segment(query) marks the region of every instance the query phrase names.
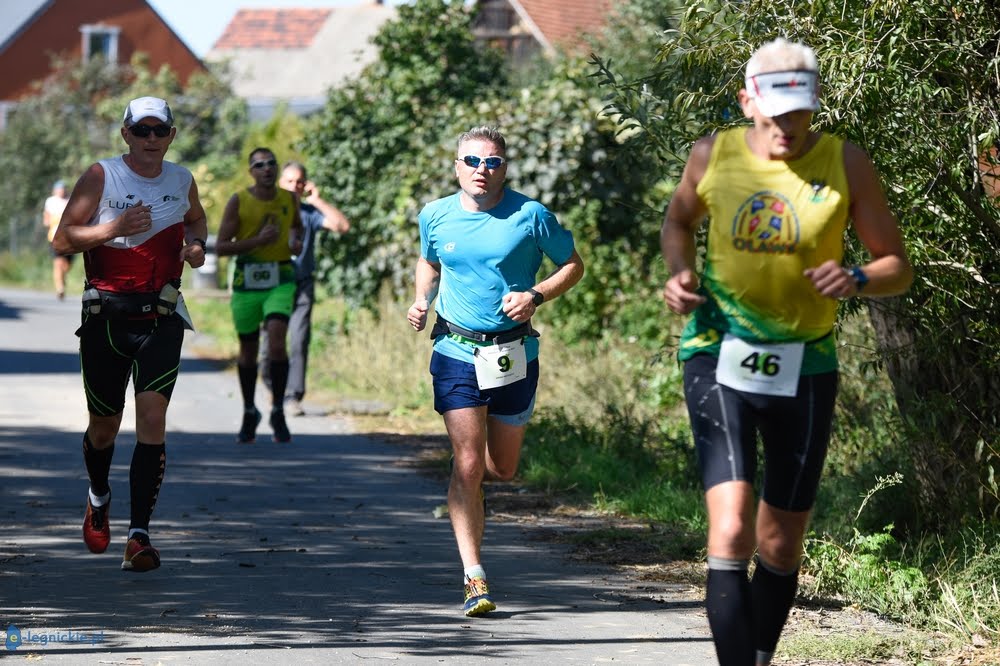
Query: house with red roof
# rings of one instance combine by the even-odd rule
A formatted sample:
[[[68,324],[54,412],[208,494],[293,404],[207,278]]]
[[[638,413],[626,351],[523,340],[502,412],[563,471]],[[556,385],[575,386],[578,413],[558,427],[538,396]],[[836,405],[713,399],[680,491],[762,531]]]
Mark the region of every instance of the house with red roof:
[[[378,53],[370,40],[382,25],[395,16],[397,10],[380,0],[367,0],[356,5],[314,9],[240,9],[206,56],[206,61],[227,62],[232,72],[234,93],[247,101],[251,119],[268,119],[278,104],[285,103],[292,112],[304,115],[322,107],[329,89],[360,73],[363,67],[375,59]]]
[[[110,63],[128,63],[136,51],[148,54],[151,69],[155,71],[167,64],[184,84],[195,71],[205,71],[204,64],[145,0],[103,0],[99,2],[74,0],[2,0],[0,6],[0,129],[4,128],[7,111],[21,99],[32,94],[50,74],[53,56],[75,59],[103,58]]]
[[[552,55],[558,51],[579,52],[587,48],[585,36],[598,37],[605,26],[614,8],[613,0],[478,0],[478,13],[473,30],[477,38],[503,50],[514,64],[521,64],[539,54]]]

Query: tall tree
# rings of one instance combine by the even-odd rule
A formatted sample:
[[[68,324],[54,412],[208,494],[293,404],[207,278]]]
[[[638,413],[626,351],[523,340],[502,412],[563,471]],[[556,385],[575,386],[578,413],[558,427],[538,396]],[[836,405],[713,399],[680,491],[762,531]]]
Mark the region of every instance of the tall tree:
[[[370,301],[387,279],[401,288],[399,264],[412,254],[412,235],[399,234],[401,228],[412,225],[418,203],[411,193],[435,188],[426,185],[442,180],[441,168],[433,158],[442,156],[442,137],[451,134],[442,128],[452,126],[454,107],[472,106],[492,90],[505,84],[501,57],[490,49],[477,48],[471,32],[471,15],[460,0],[417,0],[414,4],[399,5],[397,18],[385,24],[374,39],[380,55],[358,78],[330,91],[327,103],[310,129],[303,147],[313,176],[330,192],[352,222],[350,243],[327,242],[317,265],[320,277],[356,301]]]

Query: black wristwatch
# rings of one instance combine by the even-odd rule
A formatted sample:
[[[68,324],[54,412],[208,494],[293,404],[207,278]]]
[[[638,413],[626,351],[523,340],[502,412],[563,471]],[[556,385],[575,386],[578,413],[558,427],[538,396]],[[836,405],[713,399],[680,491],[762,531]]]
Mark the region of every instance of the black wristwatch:
[[[545,298],[543,294],[531,288],[526,291],[532,295],[532,301],[536,308],[544,303]]]
[[[191,244],[195,244],[196,243],[200,245],[203,251],[207,250],[206,249],[206,241],[200,238],[194,238],[191,240]]]
[[[860,293],[870,280],[867,275],[859,266],[854,266],[848,270],[849,273],[855,281],[857,291]]]

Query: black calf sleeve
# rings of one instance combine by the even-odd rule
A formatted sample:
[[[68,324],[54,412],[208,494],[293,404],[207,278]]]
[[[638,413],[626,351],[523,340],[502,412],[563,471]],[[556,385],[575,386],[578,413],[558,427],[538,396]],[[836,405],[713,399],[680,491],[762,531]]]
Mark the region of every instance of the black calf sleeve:
[[[130,470],[131,504],[129,529],[139,528],[147,531],[152,513],[156,503],[165,472],[165,444],[153,445],[137,442],[132,458]]]
[[[755,656],[752,609],[750,595],[750,585],[747,575],[748,561],[710,557],[706,593],[706,608],[717,656],[720,666],[754,666]]]
[[[756,649],[764,653],[773,653],[794,601],[797,589],[798,569],[788,572],[779,571],[768,565],[757,556],[756,566],[751,585],[756,636]]]

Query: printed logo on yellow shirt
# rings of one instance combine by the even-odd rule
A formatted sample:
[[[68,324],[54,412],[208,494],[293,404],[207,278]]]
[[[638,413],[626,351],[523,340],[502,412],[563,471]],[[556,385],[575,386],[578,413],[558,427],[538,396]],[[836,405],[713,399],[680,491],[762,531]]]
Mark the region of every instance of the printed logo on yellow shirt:
[[[733,247],[738,251],[753,253],[786,254],[794,254],[799,237],[799,223],[798,218],[790,201],[780,193],[769,191],[762,191],[753,195],[740,206],[733,221],[732,234]]]

